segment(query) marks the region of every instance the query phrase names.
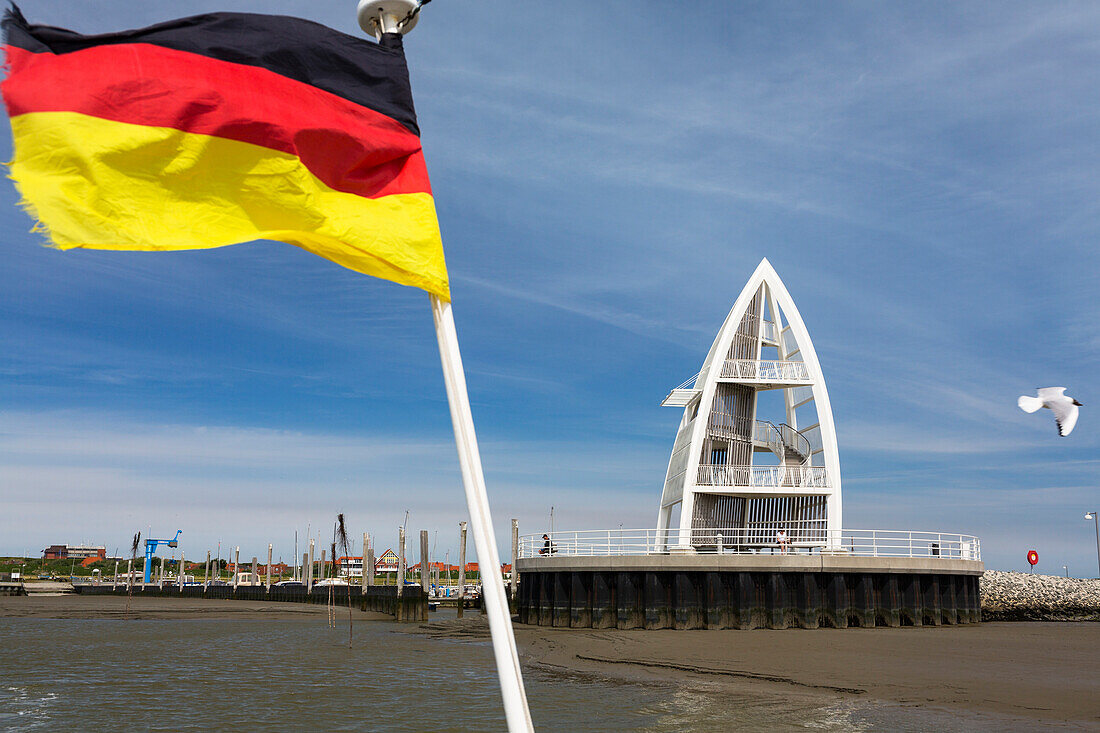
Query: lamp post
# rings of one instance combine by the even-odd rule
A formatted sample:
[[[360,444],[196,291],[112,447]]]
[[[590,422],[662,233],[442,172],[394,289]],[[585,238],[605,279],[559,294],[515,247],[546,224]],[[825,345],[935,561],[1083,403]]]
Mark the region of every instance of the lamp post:
[[[1086,513],[1084,519],[1094,521],[1095,530],[1096,530],[1098,573],[1098,578],[1100,578],[1100,519],[1098,519],[1098,512],[1094,510]]]

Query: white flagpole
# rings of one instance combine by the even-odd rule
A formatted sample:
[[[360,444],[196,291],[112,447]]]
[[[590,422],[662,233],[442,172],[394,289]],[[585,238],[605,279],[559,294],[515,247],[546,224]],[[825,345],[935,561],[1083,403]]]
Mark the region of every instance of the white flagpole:
[[[534,731],[526,698],[513,630],[500,569],[501,564],[491,521],[490,510],[454,322],[450,304],[431,294],[431,303],[454,430],[475,545],[480,563],[483,599],[490,626],[493,649],[501,687],[508,729],[511,733]]]
[[[525,693],[515,640],[500,569],[501,565],[493,531],[487,494],[457,337],[450,303],[431,295],[432,309],[470,519],[481,570],[483,601],[490,626],[492,642],[509,733],[534,733]],[[380,40],[384,32],[408,33],[416,24],[418,10],[425,0],[359,0],[357,14],[360,27]]]

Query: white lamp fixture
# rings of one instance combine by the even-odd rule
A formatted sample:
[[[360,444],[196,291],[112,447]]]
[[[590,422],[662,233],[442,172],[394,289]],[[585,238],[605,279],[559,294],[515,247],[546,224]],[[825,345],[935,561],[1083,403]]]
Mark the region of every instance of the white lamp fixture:
[[[415,12],[419,5],[418,0],[360,0],[357,9],[357,19],[362,30],[377,37],[386,32],[398,32],[405,34],[414,28],[419,17]],[[401,21],[408,17],[408,21],[402,24]]]

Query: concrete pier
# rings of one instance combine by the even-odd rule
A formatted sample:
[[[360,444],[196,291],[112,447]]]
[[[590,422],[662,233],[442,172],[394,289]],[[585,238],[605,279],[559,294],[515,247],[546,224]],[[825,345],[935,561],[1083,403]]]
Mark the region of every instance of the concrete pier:
[[[519,622],[533,625],[582,628],[657,629],[731,629],[950,625],[980,623],[979,581],[985,566],[977,561],[937,558],[881,558],[820,555],[757,556],[749,555],[654,555],[607,557],[542,557],[517,560],[521,578],[517,607]]]

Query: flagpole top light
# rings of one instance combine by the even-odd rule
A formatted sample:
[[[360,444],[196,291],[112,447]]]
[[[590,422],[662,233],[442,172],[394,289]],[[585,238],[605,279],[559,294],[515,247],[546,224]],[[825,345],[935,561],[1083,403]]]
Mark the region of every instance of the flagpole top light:
[[[357,9],[358,22],[362,30],[377,37],[386,32],[398,32],[404,35],[414,28],[419,17],[415,12],[420,4],[417,0],[360,0]],[[407,22],[401,22],[408,17]]]

